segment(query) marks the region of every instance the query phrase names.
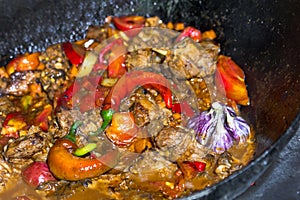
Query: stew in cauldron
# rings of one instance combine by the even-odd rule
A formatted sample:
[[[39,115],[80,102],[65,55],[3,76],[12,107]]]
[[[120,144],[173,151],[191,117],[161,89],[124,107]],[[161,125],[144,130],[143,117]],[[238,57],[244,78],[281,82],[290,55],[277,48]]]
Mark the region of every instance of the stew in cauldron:
[[[106,23],[101,26],[90,26],[84,39],[73,42],[67,42],[51,45],[45,51],[29,53],[15,57],[7,65],[0,68],[1,81],[0,85],[1,111],[0,120],[1,135],[0,142],[2,154],[0,161],[1,194],[18,199],[83,199],[88,195],[97,198],[122,199],[127,198],[146,199],[177,198],[213,185],[246,165],[253,157],[255,146],[255,137],[250,125],[239,115],[239,105],[247,106],[250,102],[242,69],[229,57],[219,54],[220,47],[213,39],[217,36],[213,30],[202,32],[196,28],[180,23],[164,23],[157,17],[126,16],[122,17],[106,17]]]

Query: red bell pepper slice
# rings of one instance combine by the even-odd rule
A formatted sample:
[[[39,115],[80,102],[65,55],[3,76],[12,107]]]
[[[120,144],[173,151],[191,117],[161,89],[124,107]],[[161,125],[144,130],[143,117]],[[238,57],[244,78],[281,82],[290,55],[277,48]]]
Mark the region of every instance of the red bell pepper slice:
[[[80,86],[78,84],[74,84],[77,82],[73,83],[68,87],[66,91],[61,94],[58,98],[56,103],[55,112],[56,112],[61,108],[65,108],[69,109],[73,108],[72,101],[73,96],[78,90],[79,92]]]
[[[117,29],[122,30],[120,31],[125,31],[126,34],[131,37],[137,35],[140,31],[145,25],[145,18],[141,16],[124,16],[120,17],[114,17],[112,20]]]
[[[193,27],[189,26],[190,27],[186,27],[181,34],[177,37],[176,42],[178,42],[182,40],[187,37],[189,37],[195,41],[196,42],[200,42],[202,40],[202,36],[201,31]]]
[[[155,89],[162,95],[164,100],[165,100],[166,106],[167,108],[171,108],[172,104],[172,93],[170,89],[170,84],[168,80],[163,76],[159,74],[151,72],[141,71],[133,71],[127,74],[126,74],[121,77],[110,91],[110,92],[107,96],[104,102],[104,108],[109,109],[107,108],[111,108],[111,104],[113,101],[113,106],[115,106],[115,111],[119,109],[120,102],[124,98],[137,87],[142,86],[149,87],[149,85],[153,87]]]
[[[84,55],[85,51],[84,48],[80,47],[79,45],[73,44],[69,42],[66,42],[62,44],[62,46],[63,50],[70,61],[73,65],[78,65],[82,63],[84,59]]]
[[[93,71],[97,71],[105,69],[107,69],[109,78],[117,78],[121,76],[126,72],[125,63],[125,58],[126,48],[123,43],[123,39],[119,38],[115,40],[114,40],[101,49],[101,50],[98,57],[98,61],[95,65],[93,69]],[[104,62],[104,56],[109,53],[110,53],[108,64],[108,67]]]
[[[216,83],[218,90],[221,91],[225,90],[226,97],[237,102],[239,104],[244,105],[248,105],[249,103],[249,99],[247,90],[245,82],[245,76],[243,70],[233,61],[232,61],[230,57],[227,57],[222,55],[218,57],[216,75],[215,74]]]
[[[108,77],[113,78],[118,78],[125,74],[126,73],[125,62],[125,55],[122,55],[117,58],[113,58],[113,56],[110,56],[110,60],[113,60],[111,61],[110,61],[107,69],[108,73]]]
[[[182,113],[186,115],[187,117],[191,117],[194,116],[195,113],[194,112],[190,105],[189,105],[187,101],[181,101],[183,102],[179,103],[172,104],[172,111],[175,113]]]
[[[113,114],[111,126],[107,129],[106,130],[106,135],[115,145],[122,146],[127,146],[131,144],[136,137],[137,135],[138,129],[136,125],[135,124],[133,114],[129,112],[124,112],[120,113],[115,113]]]

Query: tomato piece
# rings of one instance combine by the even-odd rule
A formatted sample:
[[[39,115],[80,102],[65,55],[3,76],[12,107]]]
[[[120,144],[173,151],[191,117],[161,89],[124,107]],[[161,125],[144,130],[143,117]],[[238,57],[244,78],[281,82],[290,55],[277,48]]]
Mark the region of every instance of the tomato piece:
[[[40,53],[38,52],[34,52],[36,53],[26,54],[15,58],[7,64],[6,69],[6,70],[9,75],[16,71],[26,71],[30,70],[43,69],[44,65],[40,63],[39,59]]]
[[[24,116],[20,113],[16,112],[12,113],[9,113],[6,117],[3,123],[2,132],[1,130],[1,135],[3,135],[9,137],[18,138],[19,136],[18,131],[23,130],[27,127]]]
[[[116,113],[113,114],[111,126],[106,130],[106,136],[115,144],[119,146],[126,146],[130,145],[137,135],[138,129],[134,122],[134,118],[132,113],[128,112]]]

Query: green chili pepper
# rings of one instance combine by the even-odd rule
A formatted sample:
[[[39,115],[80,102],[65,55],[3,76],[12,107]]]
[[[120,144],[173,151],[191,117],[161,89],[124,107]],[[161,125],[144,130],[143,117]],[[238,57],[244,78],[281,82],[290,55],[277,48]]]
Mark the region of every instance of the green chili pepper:
[[[85,146],[81,148],[77,148],[73,154],[77,156],[82,156],[90,152],[96,148],[97,144],[95,143],[90,143]]]
[[[107,126],[108,126],[112,119],[112,117],[115,111],[113,109],[109,108],[110,109],[104,110],[101,111],[101,115],[103,119],[103,121],[102,125],[100,129],[103,131],[104,131]]]
[[[96,131],[90,132],[89,131],[89,135],[94,136],[96,136],[103,132],[110,123],[112,121],[112,117],[115,112],[112,108],[107,108],[109,109],[105,109],[101,111],[101,115],[103,119],[103,122],[100,128],[99,127]]]
[[[65,138],[70,140],[71,141],[75,143],[76,141],[76,131],[83,123],[84,122],[78,120],[76,121],[72,124],[72,125],[68,134],[68,135],[65,136]]]

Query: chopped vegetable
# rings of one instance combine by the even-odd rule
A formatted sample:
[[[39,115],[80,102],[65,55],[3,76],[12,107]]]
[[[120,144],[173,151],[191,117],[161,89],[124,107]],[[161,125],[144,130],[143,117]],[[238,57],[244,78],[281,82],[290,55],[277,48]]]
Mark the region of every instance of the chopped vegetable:
[[[239,104],[244,105],[248,105],[249,103],[249,99],[245,83],[245,76],[243,70],[233,61],[232,61],[230,57],[227,57],[222,55],[218,57],[218,58],[216,74],[216,82],[217,86],[220,91],[225,90],[226,97],[235,101]]]
[[[201,31],[193,27],[189,26],[190,27],[186,27],[181,34],[177,37],[176,42],[178,42],[184,39],[184,38],[189,37],[195,41],[196,42],[200,42],[202,39]]]
[[[101,115],[103,119],[103,122],[101,126],[101,131],[104,131],[107,126],[108,126],[112,119],[113,115],[116,112],[112,109],[110,108],[106,110],[102,110],[101,113]]]
[[[74,153],[74,155],[78,156],[82,156],[90,152],[96,148],[97,146],[97,144],[95,143],[90,143],[85,146],[81,148],[77,148]]]
[[[204,171],[206,167],[206,163],[198,161],[194,161],[192,162],[188,162],[188,164],[194,168],[199,172],[203,172]]]
[[[48,104],[44,106],[42,111],[36,116],[33,124],[40,127],[43,131],[48,131],[49,124],[48,123],[49,119],[47,119],[51,116],[52,110],[52,106],[49,104]]]
[[[113,18],[113,22],[117,29],[121,30],[122,31],[126,31],[125,33],[129,36],[134,36],[138,34],[141,28],[143,28],[145,24],[145,18],[141,16],[123,16],[121,17],[115,17]]]
[[[22,176],[25,182],[31,186],[35,188],[39,186],[41,183],[50,181],[54,181],[56,180],[55,178],[50,171],[47,164],[44,162],[34,162],[28,166],[24,169],[22,171]]]
[[[224,105],[218,102],[214,102],[210,110],[202,112],[198,115],[194,117],[189,120],[187,126],[192,129],[196,132],[196,137],[199,143],[213,150],[218,153],[222,153],[233,145],[234,141],[242,143],[246,141],[250,133],[250,127],[242,117],[236,115],[234,111],[231,107]]]
[[[209,30],[202,33],[202,39],[206,39],[213,40],[216,38],[216,34],[214,30]]]
[[[124,74],[126,73],[125,62],[125,55],[122,55],[116,58],[112,55],[110,57],[111,62],[110,60],[107,70],[108,72],[108,77],[112,78],[116,78],[120,77]]]
[[[125,146],[130,145],[135,138],[136,138],[138,129],[136,125],[135,124],[133,114],[130,112],[127,112],[123,113],[114,113],[112,119],[112,123],[110,127],[106,130],[106,136],[115,144],[119,146]]]
[[[187,117],[191,117],[194,116],[195,113],[194,112],[190,105],[189,105],[187,101],[182,101],[184,102],[172,104],[172,111],[175,113],[182,113],[186,115]]]
[[[81,121],[75,121],[72,125],[68,134],[68,135],[65,136],[65,138],[70,140],[71,141],[75,143],[76,141],[76,133],[77,129],[84,123]]]
[[[18,132],[21,130],[25,129],[27,126],[27,122],[26,124],[24,116],[21,113],[15,112],[13,113],[9,113],[6,117],[3,123],[2,128],[1,135],[4,135],[8,137],[18,138],[19,136]]]
[[[39,60],[40,53],[38,52],[35,53],[27,54],[14,58],[12,61],[10,61],[6,67],[6,70],[9,75],[16,71],[26,71],[30,70],[43,69],[44,67],[44,66]]]
[[[96,55],[91,51],[87,51],[83,61],[82,65],[81,65],[77,75],[77,77],[81,77],[89,75],[93,68],[96,62],[97,62],[98,56]]]
[[[76,44],[73,44],[69,42],[66,42],[62,44],[62,47],[66,55],[70,61],[73,65],[78,65],[82,63],[84,59],[84,52],[85,52],[84,48],[83,48]]]
[[[21,100],[22,107],[24,111],[27,111],[32,102],[33,97],[29,95],[26,95],[22,97]]]

